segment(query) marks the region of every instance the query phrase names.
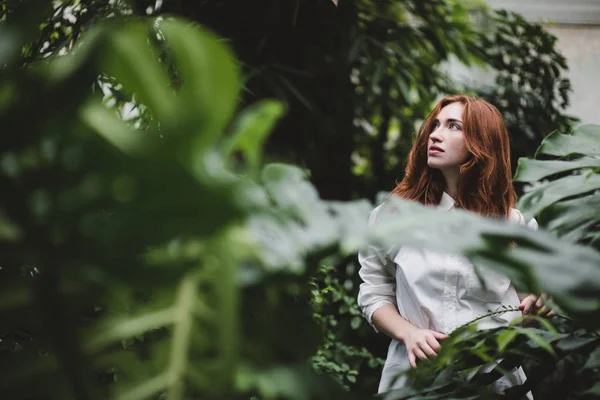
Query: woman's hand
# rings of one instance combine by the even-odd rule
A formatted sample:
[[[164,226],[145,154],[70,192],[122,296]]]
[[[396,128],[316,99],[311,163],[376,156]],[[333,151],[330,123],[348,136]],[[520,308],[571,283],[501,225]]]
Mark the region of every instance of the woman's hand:
[[[432,330],[416,328],[416,327],[408,332],[403,340],[407,350],[410,364],[412,368],[416,368],[416,358],[424,360],[430,357],[435,357],[441,348],[439,341],[447,338],[447,335]]]
[[[534,294],[530,294],[523,299],[520,303],[519,308],[525,315],[530,314],[534,314],[534,315],[551,317],[551,316],[555,315],[555,311],[549,308],[546,302],[548,296],[544,294],[538,296]]]

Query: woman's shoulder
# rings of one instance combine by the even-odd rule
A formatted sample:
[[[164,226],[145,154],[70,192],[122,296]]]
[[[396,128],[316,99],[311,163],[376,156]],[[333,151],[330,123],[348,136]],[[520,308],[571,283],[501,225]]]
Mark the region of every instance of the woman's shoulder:
[[[368,220],[368,224],[371,225],[375,224],[381,211],[385,206],[386,205],[385,203],[381,203],[373,209],[372,210],[370,213]]]
[[[532,229],[537,230],[538,226],[538,224],[535,218],[532,218],[528,220],[526,218],[522,212],[516,208],[512,208],[510,212],[509,219],[510,221],[524,225],[525,225]]]

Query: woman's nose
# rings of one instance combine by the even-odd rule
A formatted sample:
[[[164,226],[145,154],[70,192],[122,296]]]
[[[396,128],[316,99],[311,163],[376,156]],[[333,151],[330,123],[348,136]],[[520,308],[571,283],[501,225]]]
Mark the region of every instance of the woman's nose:
[[[442,141],[442,133],[443,129],[442,127],[438,127],[430,134],[430,138],[435,141],[438,142]]]

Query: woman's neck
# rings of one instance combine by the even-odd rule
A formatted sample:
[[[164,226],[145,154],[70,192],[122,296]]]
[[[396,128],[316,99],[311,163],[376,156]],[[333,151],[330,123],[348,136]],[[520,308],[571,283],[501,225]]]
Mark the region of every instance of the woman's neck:
[[[445,181],[445,192],[449,195],[454,199],[458,199],[458,187],[459,171],[442,171]]]

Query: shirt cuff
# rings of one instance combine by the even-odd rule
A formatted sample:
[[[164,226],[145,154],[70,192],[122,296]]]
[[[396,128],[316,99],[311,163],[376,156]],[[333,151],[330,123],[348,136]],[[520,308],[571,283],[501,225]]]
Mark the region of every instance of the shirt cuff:
[[[396,303],[393,301],[385,299],[382,299],[365,308],[364,313],[365,317],[370,325],[372,326],[375,331],[375,332],[379,333],[379,331],[375,326],[372,321],[373,314],[374,314],[376,310],[387,304],[391,304],[395,307],[397,307]]]

